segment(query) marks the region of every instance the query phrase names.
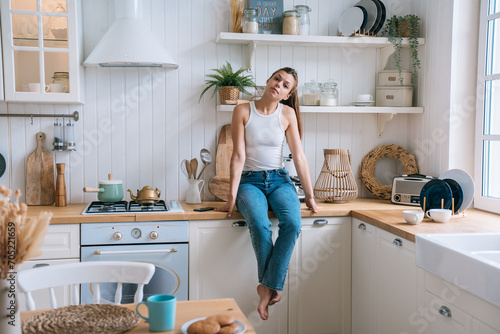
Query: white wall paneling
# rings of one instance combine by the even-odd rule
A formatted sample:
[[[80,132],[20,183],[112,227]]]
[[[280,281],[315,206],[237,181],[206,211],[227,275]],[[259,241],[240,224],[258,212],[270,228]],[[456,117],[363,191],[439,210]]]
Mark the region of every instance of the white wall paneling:
[[[217,97],[213,100],[208,93],[197,103],[206,75],[229,60],[235,69],[248,64],[246,47],[241,45],[216,44],[216,37],[229,29],[229,3],[221,0],[145,0],[141,2],[144,18],[157,38],[168,48],[180,67],[174,71],[128,68],[86,68],[85,73],[85,105],[55,105],[9,104],[9,113],[70,113],[77,109],[82,117],[75,125],[77,152],[56,152],[56,162],[67,163],[66,178],[70,203],[88,202],[97,198],[96,194],[83,194],[82,186],[95,186],[110,173],[124,182],[124,189],[138,190],[147,184],[162,190],[162,198],[185,200],[188,184],[179,167],[183,159],[199,158],[200,149],[206,147],[215,159],[218,135],[222,125],[230,123],[232,113],[216,111]],[[354,173],[358,178],[361,159],[371,150],[381,144],[399,144],[416,154],[421,172],[436,175],[444,168],[448,150],[447,139],[436,144],[432,153],[426,154],[425,140],[439,130],[449,134],[442,122],[443,110],[449,109],[450,79],[450,37],[453,1],[384,1],[391,14],[415,12],[423,18],[422,29],[427,40],[421,51],[422,67],[420,78],[418,105],[426,107],[423,115],[397,115],[387,125],[382,137],[376,137],[376,114],[303,114],[304,128],[303,144],[310,166],[314,184],[323,164],[323,148],[349,148]],[[300,91],[304,82],[314,79],[323,82],[331,78],[338,83],[341,104],[348,105],[356,94],[369,93],[374,95],[378,67],[377,50],[370,48],[346,48],[290,46],[258,46],[256,52],[255,81],[262,86],[273,71],[283,66],[292,66],[299,72]],[[0,152],[8,159],[8,171],[0,180],[0,184],[24,190],[26,157],[35,149],[35,133],[43,130],[47,135],[47,150],[53,139],[52,119],[35,119],[32,126],[29,118],[0,118]],[[86,0],[82,2],[84,50],[86,57],[114,20],[114,1]],[[291,9],[293,5],[307,3],[311,8],[311,33],[321,35],[336,35],[338,20],[344,10],[355,4],[356,0],[331,1],[319,0],[285,0],[285,9]],[[216,173],[214,163],[205,170],[203,178],[207,182]],[[358,179],[360,196],[371,197]],[[206,187],[202,191],[203,199],[214,199]],[[398,162],[383,162],[396,171]],[[0,101],[0,112],[6,112],[7,105]]]

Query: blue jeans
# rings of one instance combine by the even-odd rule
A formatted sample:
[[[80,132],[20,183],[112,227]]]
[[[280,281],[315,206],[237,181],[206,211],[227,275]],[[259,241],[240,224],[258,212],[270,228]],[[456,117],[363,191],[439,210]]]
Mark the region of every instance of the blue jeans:
[[[295,189],[285,169],[265,171],[243,171],[236,199],[236,205],[239,211],[245,218],[248,224],[254,250],[257,259],[259,283],[273,290],[282,291],[284,285],[289,263],[295,243],[301,231],[301,225],[300,202]],[[279,233],[274,246],[272,240],[271,223],[268,217],[269,206],[279,220]]]

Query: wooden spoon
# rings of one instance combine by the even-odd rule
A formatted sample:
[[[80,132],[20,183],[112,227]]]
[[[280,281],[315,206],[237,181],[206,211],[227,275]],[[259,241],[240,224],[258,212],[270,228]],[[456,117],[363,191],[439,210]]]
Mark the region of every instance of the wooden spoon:
[[[191,165],[189,161],[185,160],[186,170],[188,175],[188,179],[191,179],[192,178],[192,174]]]
[[[191,170],[193,177],[193,179],[196,179],[197,177],[198,164],[198,160],[195,158],[193,158],[190,163],[191,165]]]

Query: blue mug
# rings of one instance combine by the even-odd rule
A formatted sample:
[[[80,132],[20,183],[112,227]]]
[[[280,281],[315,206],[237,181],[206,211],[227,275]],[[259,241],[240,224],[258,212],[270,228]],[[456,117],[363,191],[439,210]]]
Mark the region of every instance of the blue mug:
[[[174,328],[175,324],[176,302],[176,297],[171,295],[153,295],[148,297],[146,301],[139,302],[136,306],[136,313],[142,318],[148,322],[150,326],[150,330],[154,332],[159,332],[171,330]],[[138,308],[141,304],[145,304],[148,308],[149,318],[147,318],[140,314]]]

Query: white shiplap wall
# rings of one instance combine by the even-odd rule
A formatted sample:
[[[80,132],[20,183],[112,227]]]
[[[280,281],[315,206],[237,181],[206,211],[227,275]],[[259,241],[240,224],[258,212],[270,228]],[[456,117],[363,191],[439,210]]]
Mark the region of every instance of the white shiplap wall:
[[[82,118],[75,125],[78,152],[54,153],[56,162],[67,163],[66,181],[69,202],[76,203],[96,200],[96,194],[83,194],[82,186],[94,186],[109,173],[124,181],[124,188],[136,189],[149,185],[160,188],[166,199],[184,199],[188,184],[179,168],[181,160],[199,157],[199,151],[205,147],[215,156],[218,133],[222,125],[230,123],[231,113],[216,112],[216,101],[207,95],[198,105],[198,98],[203,87],[204,75],[228,60],[235,67],[246,66],[247,58],[245,46],[215,44],[216,34],[229,28],[229,2],[225,0],[144,0],[143,15],[154,33],[168,48],[180,66],[174,71],[142,69],[90,68],[85,70],[85,105],[0,104],[0,112],[35,113],[68,113],[78,110]],[[313,183],[321,171],[324,148],[350,149],[353,171],[358,178],[361,160],[370,150],[381,144],[395,143],[416,151],[420,142],[435,130],[437,114],[450,101],[444,98],[450,89],[439,91],[435,88],[442,83],[449,85],[450,70],[441,68],[443,61],[436,58],[451,56],[446,51],[450,44],[446,33],[451,27],[449,10],[453,5],[453,0],[419,1],[384,1],[391,14],[418,13],[423,19],[423,33],[428,43],[422,50],[422,68],[419,103],[426,108],[424,115],[398,115],[388,124],[382,138],[376,136],[376,115],[330,114],[305,114],[303,144],[310,166]],[[361,93],[375,93],[377,54],[373,49],[342,49],[323,47],[300,47],[258,46],[255,75],[256,83],[262,85],[273,71],[283,66],[291,66],[297,69],[302,84],[312,79],[322,82],[332,78],[339,83],[340,104],[349,104],[355,95]],[[47,134],[47,143],[52,142],[52,119],[34,119],[32,126],[30,119],[0,118],[0,151],[8,160],[8,171],[0,180],[0,184],[24,190],[26,157],[35,149],[35,132],[42,131]],[[83,29],[85,56],[89,53],[114,20],[114,6],[111,0],[84,0],[83,5]],[[301,1],[285,0],[285,10],[306,2],[311,8],[311,34],[336,35],[338,19],[343,11],[358,1],[305,0]],[[435,174],[441,172],[447,141],[435,145],[436,155],[421,157],[424,162],[420,167],[424,173]],[[398,165],[393,161],[380,161],[376,172],[389,181]],[[205,172],[204,179],[207,183],[216,171],[213,163]],[[442,73],[442,82],[436,82],[436,77],[426,73],[430,70]],[[358,181],[361,197],[371,196]],[[205,186],[202,199],[214,199]]]

